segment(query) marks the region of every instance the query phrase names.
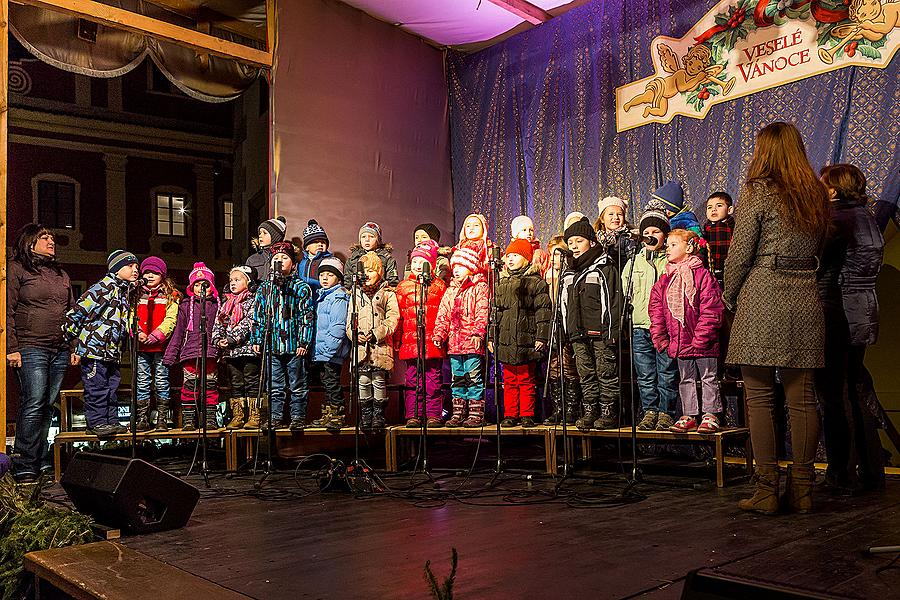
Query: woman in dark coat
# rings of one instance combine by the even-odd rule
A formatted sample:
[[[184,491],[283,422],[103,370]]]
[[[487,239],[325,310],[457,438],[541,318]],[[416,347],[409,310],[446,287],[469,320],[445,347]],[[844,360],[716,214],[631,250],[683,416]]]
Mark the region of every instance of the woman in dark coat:
[[[50,231],[40,225],[32,223],[22,228],[18,235],[9,267],[7,290],[7,363],[16,370],[21,392],[17,418],[13,467],[16,479],[22,483],[36,480],[41,471],[49,468],[47,439],[51,418],[51,408],[60,390],[66,369],[69,364],[77,364],[77,357],[71,355],[63,337],[62,327],[67,311],[74,303],[69,275],[56,262],[54,237]]]
[[[817,389],[824,413],[824,430],[828,464],[825,481],[836,491],[849,494],[861,488],[879,489],[884,487],[884,456],[876,424],[877,399],[863,363],[866,347],[877,342],[879,317],[875,285],[883,260],[884,240],[874,218],[867,208],[866,181],[862,172],[853,165],[841,164],[824,167],[821,178],[831,196],[832,224],[823,254],[819,277],[819,290],[825,312],[826,324],[825,368],[817,372]],[[874,399],[875,406],[866,406],[868,399]]]
[[[800,133],[792,125],[776,122],[760,130],[744,188],[737,206],[733,240],[725,264],[725,287],[723,297],[726,307],[736,311],[726,362],[740,366],[744,381],[753,450],[757,463],[755,496],[739,503],[740,509],[772,514],[778,511],[779,476],[777,467],[774,417],[776,370],[784,390],[791,423],[793,465],[789,472],[788,503],[797,512],[811,511],[811,491],[814,478],[813,463],[818,440],[818,419],[814,387],[814,370],[824,366],[824,318],[816,287],[816,270],[829,210],[826,190],[809,165]]]

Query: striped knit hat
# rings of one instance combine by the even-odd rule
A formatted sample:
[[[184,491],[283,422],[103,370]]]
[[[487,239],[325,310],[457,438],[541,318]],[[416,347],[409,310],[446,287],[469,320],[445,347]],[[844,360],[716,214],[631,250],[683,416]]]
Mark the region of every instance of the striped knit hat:
[[[462,266],[469,270],[470,273],[477,273],[479,270],[479,257],[476,252],[468,248],[462,247],[464,248],[458,248],[453,254],[450,260],[451,269],[457,265]]]
[[[324,241],[326,248],[329,246],[329,240],[325,231],[318,223],[315,219],[310,219],[307,226],[303,232],[303,246],[305,249],[308,245],[317,241]]]
[[[126,250],[115,250],[109,254],[107,260],[108,272],[114,274],[124,267],[131,264],[138,264],[139,262],[134,254]]]
[[[273,244],[284,240],[286,233],[286,221],[283,216],[279,216],[265,221],[260,224],[258,229],[266,230],[270,235]]]

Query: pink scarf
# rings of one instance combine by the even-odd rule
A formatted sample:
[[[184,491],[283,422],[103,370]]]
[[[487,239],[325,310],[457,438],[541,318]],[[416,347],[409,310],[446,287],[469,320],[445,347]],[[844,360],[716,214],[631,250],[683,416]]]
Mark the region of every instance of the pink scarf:
[[[701,258],[691,255],[677,263],[667,263],[665,273],[672,276],[666,291],[666,299],[669,311],[682,327],[684,326],[685,304],[685,298],[688,304],[693,304],[697,290],[694,281],[693,271],[695,267],[702,266]]]
[[[226,300],[223,306],[223,324],[227,324],[227,319],[230,315],[232,325],[236,325],[242,320],[243,316],[242,302],[248,297],[250,293],[248,289],[244,289],[243,291],[237,294],[226,294]]]

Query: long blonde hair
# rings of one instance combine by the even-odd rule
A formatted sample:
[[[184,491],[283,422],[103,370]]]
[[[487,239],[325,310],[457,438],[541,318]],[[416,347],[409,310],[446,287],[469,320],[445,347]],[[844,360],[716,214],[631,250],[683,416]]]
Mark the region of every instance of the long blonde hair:
[[[793,125],[782,122],[774,122],[760,130],[747,175],[747,182],[768,181],[775,185],[780,193],[779,211],[782,217],[802,232],[812,234],[823,231],[829,221],[829,202],[826,189],[814,172],[808,161],[804,144],[799,132]]]

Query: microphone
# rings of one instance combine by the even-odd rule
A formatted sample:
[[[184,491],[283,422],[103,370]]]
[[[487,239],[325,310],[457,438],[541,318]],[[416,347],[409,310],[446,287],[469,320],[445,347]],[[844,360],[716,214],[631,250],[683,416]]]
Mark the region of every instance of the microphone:
[[[283,267],[283,263],[279,260],[275,260],[273,264],[272,276],[275,277],[281,276]]]
[[[558,252],[562,254],[564,257],[569,258],[573,258],[574,254],[569,248],[565,247],[558,247],[554,249],[554,252]]]
[[[148,281],[146,277],[141,277],[134,282],[134,284],[138,287],[148,286]]]
[[[638,241],[646,245],[651,246],[655,246],[658,242],[657,238],[650,236],[641,236]]]
[[[431,270],[431,264],[428,262],[424,262],[422,266],[422,271],[420,276],[423,281],[430,281],[432,277]]]

